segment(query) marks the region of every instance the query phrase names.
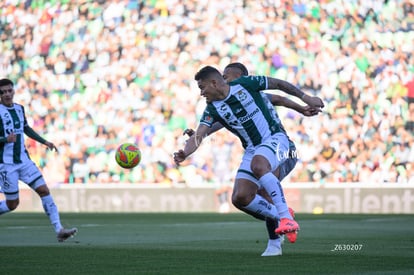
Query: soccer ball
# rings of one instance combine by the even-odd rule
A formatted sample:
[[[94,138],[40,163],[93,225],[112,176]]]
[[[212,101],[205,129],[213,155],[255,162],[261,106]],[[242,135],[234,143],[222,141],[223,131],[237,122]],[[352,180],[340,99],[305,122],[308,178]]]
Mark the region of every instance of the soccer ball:
[[[141,152],[139,148],[135,145],[131,143],[124,143],[119,146],[116,151],[115,155],[115,159],[116,161],[121,167],[129,169],[133,168],[139,164],[141,160]]]

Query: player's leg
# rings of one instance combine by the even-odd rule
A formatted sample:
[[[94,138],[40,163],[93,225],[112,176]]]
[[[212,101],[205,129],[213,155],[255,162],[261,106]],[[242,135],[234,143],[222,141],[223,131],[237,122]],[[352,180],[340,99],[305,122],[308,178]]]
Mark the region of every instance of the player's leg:
[[[279,220],[272,219],[270,218],[266,218],[265,221],[267,232],[268,232],[269,240],[275,240],[281,237],[282,237],[283,240],[283,236],[281,236],[275,233],[276,228],[278,227],[279,221]],[[264,188],[259,188],[257,192],[259,195],[266,199],[269,203],[273,203],[272,199],[269,195]],[[279,169],[276,169],[273,173],[277,178],[279,175]],[[265,254],[268,249],[267,248],[264,254]],[[270,246],[270,241],[269,244]]]
[[[271,228],[270,232],[268,228],[269,237],[267,246],[265,250],[262,254],[262,256],[275,256],[282,255],[282,238],[277,234],[275,234],[276,225],[278,224],[278,217],[273,214],[276,210],[275,206],[272,204],[271,199],[265,199],[257,194],[258,188],[258,181],[254,176],[250,169],[250,163],[253,155],[246,153],[244,156],[236,177],[236,180],[233,192],[233,204],[242,211],[260,220],[265,220],[267,225]],[[265,212],[271,209],[271,214]]]
[[[295,154],[290,154],[288,159],[281,164],[278,170],[279,174],[279,178],[281,182],[294,168],[297,162],[296,149],[294,149],[290,148],[290,153],[291,153],[293,149],[294,153]],[[287,240],[292,243],[296,242],[297,238],[298,231],[295,231],[286,233]],[[294,220],[295,218],[295,214],[293,209],[289,207],[289,210],[291,215]]]
[[[232,196],[232,202],[235,207],[254,217],[258,219],[265,220],[265,217],[273,218],[274,219],[278,219],[277,211],[275,207],[263,198],[261,196],[257,195],[258,183],[257,179],[254,176],[250,169],[250,165],[253,155],[253,154],[249,152],[245,152],[238,170],[236,176],[235,184],[234,184]]]
[[[283,235],[281,236],[275,233],[276,228],[277,228],[279,223],[277,220],[266,218],[266,228],[268,232],[269,239],[268,246],[262,256],[268,256],[272,255],[272,251],[276,251],[275,250],[272,245],[272,240],[276,240],[280,237],[283,243]],[[291,156],[286,160],[272,173],[281,181],[292,171],[295,166],[297,161],[296,157]],[[272,199],[271,198],[264,188],[259,188],[257,193],[268,201],[272,203]],[[285,234],[290,242],[293,243],[297,240],[297,231],[296,231]],[[293,209],[289,208],[290,213],[294,219],[294,213]]]
[[[265,217],[267,218],[265,218],[266,229],[268,233],[268,241],[267,246],[265,250],[262,254],[261,256],[277,256],[282,255],[282,245],[284,240],[284,236],[282,235],[276,234],[275,231],[278,226],[279,222],[279,220],[274,219]],[[271,198],[267,192],[263,188],[259,188],[257,192],[259,195],[266,199],[269,203],[273,203]],[[278,169],[273,173],[277,176],[279,175],[279,171]]]
[[[287,137],[282,134],[280,135],[276,135],[257,148],[251,163],[251,169],[256,177],[258,178],[260,184],[272,198],[273,203],[274,203],[281,218],[281,223],[275,233],[282,234],[295,231],[299,229],[299,225],[294,221],[289,211],[289,209],[284,196],[283,189],[278,178],[271,172],[275,170],[285,161],[288,156],[289,148],[289,143]]]
[[[268,146],[259,146],[256,151],[251,164],[251,169],[254,173],[255,177],[259,179],[259,183],[266,191],[270,196],[277,209],[279,214],[281,218],[287,218],[291,219],[284,195],[282,187],[278,178],[274,175],[272,171],[276,170],[279,166],[284,160],[280,161],[276,156],[275,151]]]
[[[62,226],[58,209],[56,205],[48,187],[45,182],[43,177],[40,171],[36,165],[31,161],[25,163],[23,167],[20,171],[20,179],[25,183],[38,194],[41,200],[43,208],[51,223],[54,228],[55,233],[56,232],[58,241],[63,241],[77,233],[77,228],[66,229]]]
[[[257,185],[249,180],[244,178],[236,178],[232,196],[232,202],[235,207],[252,216],[258,219],[263,220],[267,217],[274,219],[278,219],[277,210],[274,205],[270,203],[265,199],[258,195],[257,194]]]
[[[276,226],[278,219],[275,215],[276,209],[274,205],[270,202],[257,194],[258,185],[254,182],[244,178],[240,178],[240,173],[239,176],[236,180],[233,193],[233,203],[238,209],[260,220],[265,220],[267,224],[271,225],[271,231],[268,230],[269,237],[267,246],[265,250],[262,254],[262,256],[275,256],[282,255],[282,240],[279,235],[275,234]]]
[[[5,200],[0,201],[0,215],[7,213],[14,210],[18,207],[19,203],[18,175],[17,168],[18,170],[18,165],[12,164],[0,164],[0,185],[1,189],[5,196]]]

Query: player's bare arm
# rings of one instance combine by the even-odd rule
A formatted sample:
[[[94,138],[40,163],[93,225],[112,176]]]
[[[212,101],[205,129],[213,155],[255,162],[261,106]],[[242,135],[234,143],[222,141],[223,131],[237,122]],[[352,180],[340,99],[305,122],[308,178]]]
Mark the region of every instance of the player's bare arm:
[[[48,141],[43,138],[37,133],[29,126],[25,126],[24,129],[24,133],[29,137],[37,141],[38,142],[43,144],[47,146],[49,148],[47,149],[58,151],[57,147],[51,142]]]
[[[284,97],[277,95],[272,95],[271,97],[271,101],[272,105],[277,106],[283,106],[294,110],[306,116],[314,116],[321,112],[320,108],[316,108],[309,106],[303,106],[293,101],[286,97]],[[224,126],[219,122],[215,122],[209,130],[207,134],[208,135],[210,135],[223,128]],[[189,128],[184,130],[183,135],[187,135],[190,137],[194,136],[195,130]]]
[[[314,108],[310,106],[303,106],[289,99],[289,98],[278,95],[272,95],[271,97],[271,101],[272,105],[277,106],[283,106],[294,110],[306,116],[314,116],[321,112],[320,108]]]
[[[215,122],[209,130],[207,134],[208,135],[210,135],[223,128],[224,126],[219,122]],[[193,129],[189,128],[184,130],[183,135],[188,135],[190,137],[194,135],[195,131]]]
[[[280,79],[269,77],[267,77],[268,83],[268,89],[275,89],[280,90],[286,93],[294,96],[299,98],[305,103],[314,108],[323,108],[324,106],[323,102],[319,97],[309,96],[292,84],[286,81]]]
[[[182,162],[190,155],[196,151],[201,144],[204,138],[207,136],[210,129],[207,125],[200,124],[195,132],[187,141],[183,149],[181,149],[174,153],[173,158],[174,156],[174,162],[178,165]]]

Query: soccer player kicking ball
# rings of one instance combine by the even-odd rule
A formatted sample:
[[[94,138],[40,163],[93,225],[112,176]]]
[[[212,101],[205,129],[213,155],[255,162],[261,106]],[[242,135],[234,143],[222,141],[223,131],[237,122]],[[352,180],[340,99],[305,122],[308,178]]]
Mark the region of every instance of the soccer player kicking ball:
[[[233,202],[234,206],[260,220],[266,221],[266,226],[269,238],[266,250],[262,254],[262,256],[275,256],[282,255],[282,250],[281,245],[283,241],[283,235],[280,236],[274,232],[278,226],[278,221],[271,218],[267,218],[259,213],[252,213],[245,209],[238,200],[243,200],[244,197],[254,196],[256,193],[264,198],[272,204],[272,200],[263,188],[259,188],[258,183],[250,181],[248,178],[244,179],[238,178],[235,183],[233,195]],[[282,96],[269,94],[263,94],[263,99],[267,104],[270,112],[275,114],[274,120],[279,123],[281,129],[284,131],[282,124],[273,106],[284,106],[288,108],[293,109],[305,116],[312,116],[316,115],[321,111],[320,108],[314,108],[310,106],[302,106]],[[289,150],[290,154],[289,158],[279,165],[278,169],[272,172],[281,182],[293,169],[297,161],[296,150],[295,144],[289,138]],[[248,70],[242,63],[236,62],[227,65],[223,73],[223,77],[228,83],[243,76],[248,76]],[[220,122],[215,122],[213,126],[209,129],[208,136],[224,127]],[[295,243],[297,236],[297,232],[288,232],[286,235],[289,241]],[[186,129],[183,133],[193,138],[194,130],[190,129]],[[281,88],[287,89],[286,92],[289,93],[290,86],[282,86]],[[289,207],[290,214],[294,219],[294,211]]]
[[[174,153],[174,160],[177,165],[183,161],[191,154],[196,151],[214,123],[219,122],[233,133],[239,137],[245,150],[242,162],[236,176],[236,180],[249,180],[264,188],[271,197],[273,204],[268,202],[262,197],[257,194],[251,194],[247,196],[242,196],[240,200],[233,195],[233,199],[239,202],[238,208],[242,207],[249,214],[258,213],[268,218],[276,220],[280,219],[279,227],[274,231],[278,234],[285,234],[298,231],[300,226],[293,218],[286,203],[280,182],[273,172],[284,162],[287,155],[283,153],[289,151],[289,142],[285,133],[274,119],[275,116],[264,101],[261,90],[274,89],[280,89],[302,99],[305,103],[314,108],[324,107],[322,101],[318,98],[306,96],[299,90],[289,83],[274,78],[263,76],[254,76],[244,77],[227,84],[218,70],[207,65],[197,73],[195,77],[202,96],[206,97],[207,105],[193,139],[188,140],[184,148]],[[281,89],[283,85],[288,85],[288,89]]]
[[[15,93],[13,82],[8,79],[0,79],[0,182],[0,186],[7,200],[0,201],[0,215],[15,210],[19,203],[19,196],[18,181],[20,180],[26,184],[40,196],[43,208],[55,230],[58,242],[62,242],[78,233],[76,228],[66,229],[62,226],[58,210],[41,173],[39,169],[30,158],[25,147],[24,136],[25,135],[47,146],[48,149],[57,151],[56,145],[44,139],[39,135],[28,125],[23,106],[12,101]]]

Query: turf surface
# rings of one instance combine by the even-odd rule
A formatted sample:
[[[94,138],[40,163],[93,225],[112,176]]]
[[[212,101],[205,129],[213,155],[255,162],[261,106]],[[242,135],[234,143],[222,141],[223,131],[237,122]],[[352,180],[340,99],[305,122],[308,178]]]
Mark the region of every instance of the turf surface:
[[[263,223],[243,214],[89,214],[62,213],[62,220],[66,226],[77,226],[79,230],[78,236],[63,243],[58,243],[46,217],[38,213],[11,213],[0,216],[0,253],[1,257],[0,274],[414,274],[414,215],[337,215],[329,214],[319,215],[297,214],[297,219],[301,226],[297,242],[293,244],[286,242],[283,247],[283,256],[275,257],[260,257],[267,243],[266,231]]]

